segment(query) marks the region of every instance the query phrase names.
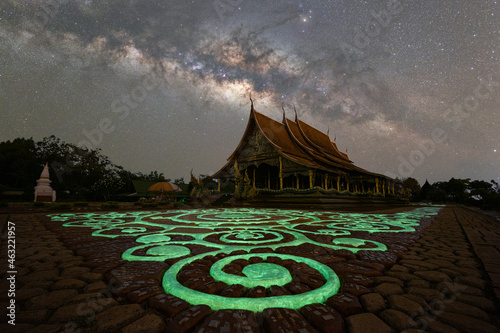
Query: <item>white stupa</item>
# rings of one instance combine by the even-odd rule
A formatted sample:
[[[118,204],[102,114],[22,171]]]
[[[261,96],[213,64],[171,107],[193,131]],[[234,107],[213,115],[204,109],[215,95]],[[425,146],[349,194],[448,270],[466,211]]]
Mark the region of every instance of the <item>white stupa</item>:
[[[56,201],[56,191],[51,188],[50,184],[51,182],[49,172],[48,164],[47,162],[42,172],[39,180],[37,180],[37,186],[35,186],[34,191],[35,198],[34,201],[37,202],[52,202]]]

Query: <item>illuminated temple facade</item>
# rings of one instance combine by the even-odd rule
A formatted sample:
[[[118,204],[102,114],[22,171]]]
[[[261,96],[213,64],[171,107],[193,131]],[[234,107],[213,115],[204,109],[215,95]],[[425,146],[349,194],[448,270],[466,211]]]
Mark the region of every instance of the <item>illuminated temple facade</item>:
[[[273,193],[287,190],[298,193],[315,189],[324,193],[333,192],[354,192],[378,194],[382,195],[394,194],[396,181],[384,175],[371,172],[354,165],[346,153],[340,152],[335,142],[330,140],[329,135],[300,120],[295,113],[295,120],[288,119],[284,114],[281,122],[272,119],[256,111],[252,102],[249,120],[244,134],[237,148],[228,159],[227,164],[212,177],[219,181],[219,192],[221,183],[234,180],[237,173],[247,176],[247,181],[261,193]]]

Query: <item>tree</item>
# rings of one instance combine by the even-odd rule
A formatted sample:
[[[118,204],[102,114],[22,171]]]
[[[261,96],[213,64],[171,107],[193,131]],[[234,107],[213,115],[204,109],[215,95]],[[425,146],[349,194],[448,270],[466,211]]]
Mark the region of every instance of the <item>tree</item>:
[[[468,187],[468,188],[470,192],[470,199],[478,201],[483,202],[493,190],[493,184],[485,181],[481,181],[476,180],[469,182]]]
[[[185,184],[185,182],[184,177],[180,177],[182,178],[177,178],[174,180],[174,184],[178,184],[177,185],[181,184]]]
[[[466,192],[470,179],[458,179],[452,178],[448,181],[447,190],[448,188],[448,193],[451,197],[452,201],[461,203],[465,203],[467,201],[468,195]]]
[[[124,183],[120,177],[116,174],[110,173],[96,181],[92,187],[92,189],[96,195],[97,199],[103,198],[106,202],[112,194],[116,194],[123,187]]]
[[[403,188],[407,190],[406,191],[410,193],[410,200],[413,201],[419,201],[420,199],[420,194],[421,188],[418,182],[415,178],[408,177],[408,178],[403,179],[402,184]]]
[[[18,138],[12,141],[0,142],[0,156],[2,157],[2,161],[0,164],[0,185],[15,189],[22,189],[26,190],[29,188],[33,189],[43,169],[44,161],[43,163],[36,157],[36,145],[32,138],[28,139]]]

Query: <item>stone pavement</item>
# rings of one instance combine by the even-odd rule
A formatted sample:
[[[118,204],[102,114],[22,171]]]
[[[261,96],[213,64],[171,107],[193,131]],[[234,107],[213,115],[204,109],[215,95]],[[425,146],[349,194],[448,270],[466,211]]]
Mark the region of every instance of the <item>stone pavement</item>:
[[[400,249],[396,264],[382,265],[370,261],[370,256],[329,254],[325,256],[343,280],[343,290],[323,304],[313,304],[297,310],[267,309],[263,313],[235,310],[213,311],[205,306],[193,306],[171,295],[164,294],[159,283],[161,273],[169,264],[144,263],[140,268],[140,276],[127,262],[106,253],[110,246],[128,246],[107,240],[97,243],[87,243],[91,239],[75,232],[62,237],[58,229],[47,229],[37,214],[16,214],[8,217],[16,226],[16,325],[0,324],[1,332],[217,332],[419,332],[499,332],[498,302],[500,249],[498,221],[463,208],[447,207],[441,211],[435,220],[422,233],[420,238]],[[5,261],[2,266],[0,305],[5,310],[11,301],[7,294],[10,287]],[[218,292],[240,296],[241,291],[232,286]],[[7,243],[4,236],[0,248],[2,259],[7,251]],[[93,260],[91,254],[96,253],[101,257],[99,262]],[[288,290],[273,290],[285,294]],[[0,219],[4,221],[8,218],[4,214]]]

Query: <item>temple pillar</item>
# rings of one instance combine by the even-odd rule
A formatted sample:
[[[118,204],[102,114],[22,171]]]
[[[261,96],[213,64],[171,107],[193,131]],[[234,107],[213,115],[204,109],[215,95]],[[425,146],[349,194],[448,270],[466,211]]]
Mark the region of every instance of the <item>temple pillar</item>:
[[[309,188],[312,188],[313,186],[313,178],[314,174],[313,170],[309,170]]]
[[[219,177],[218,182],[218,192],[220,195],[221,191],[221,180]]]
[[[296,177],[296,183],[297,181],[296,188],[299,189],[300,189],[300,186],[299,175],[297,172]]]
[[[349,188],[349,180],[350,179],[346,178],[346,188],[348,192],[350,191]]]
[[[376,189],[376,193],[379,193],[379,180],[377,177],[375,180]]]
[[[283,188],[283,181],[282,164],[282,158],[280,155],[279,160],[279,187],[281,191]]]
[[[253,186],[255,189],[256,185],[255,187],[256,183],[256,169],[254,169],[253,172]]]
[[[340,176],[337,176],[337,191],[340,191]]]
[[[361,181],[361,186],[363,194],[365,191],[364,187],[364,183],[365,182]]]
[[[324,186],[325,190],[328,190],[328,174],[325,174],[325,188]]]
[[[395,186],[393,182],[392,187],[392,193],[395,194]]]
[[[385,180],[383,180],[382,185],[382,190],[384,197],[386,193],[385,188],[386,185]]]
[[[270,189],[271,189],[271,172],[269,168],[268,173],[268,177],[267,188]]]

